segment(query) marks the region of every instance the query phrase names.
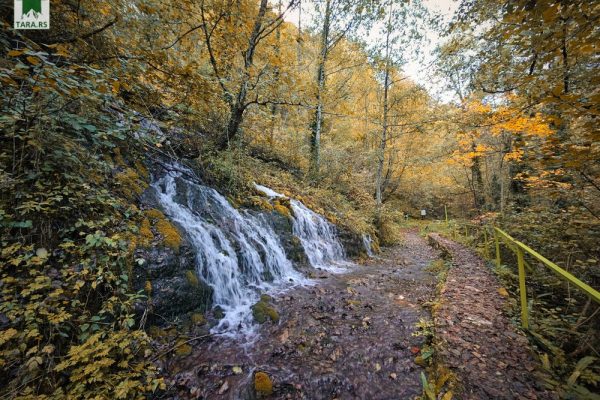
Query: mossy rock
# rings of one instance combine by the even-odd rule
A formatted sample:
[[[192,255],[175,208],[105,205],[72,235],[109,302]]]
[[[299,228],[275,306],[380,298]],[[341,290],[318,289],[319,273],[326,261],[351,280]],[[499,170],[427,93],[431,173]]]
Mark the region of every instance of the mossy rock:
[[[200,286],[200,281],[195,272],[191,270],[187,270],[186,272],[185,270],[185,275],[187,282],[191,285],[196,288]]]
[[[195,325],[204,325],[206,322],[206,320],[203,314],[199,313],[192,313],[191,318],[190,316],[191,322]]]
[[[151,229],[151,225],[149,220],[148,218],[144,218],[139,229],[139,243],[143,246],[149,246],[154,238],[154,236]]]
[[[225,315],[225,313],[223,309],[219,306],[217,306],[213,308],[213,316],[218,320],[223,319]]]
[[[254,388],[256,392],[257,396],[262,397],[271,395],[273,392],[273,384],[268,374],[264,372],[260,371],[255,373],[254,380]]]
[[[276,324],[279,320],[279,314],[268,302],[270,299],[268,300],[265,298],[264,300],[261,295],[261,300],[252,306],[252,310],[253,316],[256,321],[261,324],[265,323],[269,319]]]
[[[139,196],[148,188],[148,184],[140,178],[139,174],[135,170],[131,168],[125,168],[125,170],[116,174],[115,181],[119,184],[121,193],[128,199],[133,199],[138,196]]]
[[[162,236],[164,244],[168,247],[178,252],[183,240],[181,234],[175,225],[173,225],[161,211],[153,208],[146,211],[145,212],[147,218],[142,222],[142,226],[140,228],[140,236],[142,236],[142,240],[150,241],[154,238],[150,229],[150,220],[154,221],[154,227],[157,233]]]
[[[153,209],[146,210],[145,213],[147,217],[155,220],[164,219],[166,218],[164,214],[159,210],[155,208],[151,208]]]
[[[150,178],[150,174],[148,170],[144,164],[141,161],[137,160],[134,163],[134,165],[135,169],[139,176],[140,176],[145,180],[149,180]]]
[[[274,210],[282,215],[283,215],[289,218],[292,218],[292,215],[290,209],[286,208],[286,207],[279,204],[275,204],[273,207]]]
[[[148,328],[148,333],[152,338],[157,339],[166,337],[168,334],[165,330],[157,326],[153,325]]]
[[[180,247],[182,240],[181,236],[176,227],[166,219],[159,219],[156,224],[156,228],[163,237],[164,244],[173,250],[178,251]]]
[[[260,301],[267,302],[269,302],[273,300],[272,297],[266,294],[261,294],[260,299]]]
[[[192,348],[190,344],[184,343],[184,344],[177,345],[179,346],[175,349],[175,354],[178,356],[182,356],[182,357],[190,355],[192,352]]]
[[[245,203],[253,206],[267,211],[272,211],[274,207],[270,204],[268,200],[263,197],[257,196],[250,196]]]

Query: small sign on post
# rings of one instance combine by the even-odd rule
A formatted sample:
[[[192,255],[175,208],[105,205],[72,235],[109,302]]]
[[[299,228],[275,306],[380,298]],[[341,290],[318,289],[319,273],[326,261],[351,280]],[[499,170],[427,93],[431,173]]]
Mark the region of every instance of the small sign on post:
[[[421,209],[421,219],[424,219],[426,215],[426,211],[425,209]]]

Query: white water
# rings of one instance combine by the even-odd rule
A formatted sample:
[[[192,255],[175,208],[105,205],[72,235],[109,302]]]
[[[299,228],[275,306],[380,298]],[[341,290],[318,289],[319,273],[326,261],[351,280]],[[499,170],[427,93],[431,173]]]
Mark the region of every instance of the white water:
[[[311,266],[335,272],[340,272],[344,270],[339,267],[349,264],[345,261],[345,252],[336,234],[335,227],[322,216],[314,212],[295,199],[290,199],[290,203],[293,213],[293,234],[298,237],[310,262]],[[274,198],[286,197],[262,185],[255,184],[256,189],[262,192],[269,197]]]
[[[170,172],[153,184],[157,192],[161,205],[172,220],[178,224],[186,233],[197,254],[197,267],[199,275],[214,289],[213,304],[221,307],[226,315],[212,331],[235,337],[236,332],[252,335],[254,325],[252,321],[251,306],[257,302],[261,292],[274,293],[295,285],[306,284],[310,282],[294,269],[275,233],[262,215],[255,215],[234,209],[225,198],[213,189],[185,180],[180,172]]]
[[[368,234],[363,234],[362,237],[363,245],[367,254],[369,257],[373,257],[374,255],[372,249],[372,239],[370,235]]]

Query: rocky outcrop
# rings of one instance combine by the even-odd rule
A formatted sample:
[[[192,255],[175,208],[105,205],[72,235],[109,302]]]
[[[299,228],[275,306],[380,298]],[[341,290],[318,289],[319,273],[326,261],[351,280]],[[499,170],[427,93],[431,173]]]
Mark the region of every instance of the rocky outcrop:
[[[343,246],[347,256],[351,258],[366,257],[367,254],[361,235],[351,231],[346,228],[338,226],[338,236]]]
[[[273,211],[269,212],[265,211],[256,211],[259,212],[264,212],[267,219],[271,224],[281,243],[289,260],[293,262],[296,268],[302,270],[306,270],[311,267],[302,245],[300,241],[293,233],[293,222],[291,218],[277,211]]]
[[[168,247],[159,245],[152,248],[138,250],[136,256],[145,260],[144,264],[135,268],[133,272],[133,286],[136,291],[144,291],[147,296],[147,301],[138,304],[138,313],[148,309],[148,321],[153,324],[160,324],[169,322],[185,314],[195,311],[203,312],[210,308],[212,301],[212,288],[204,283],[198,276],[196,271],[195,254],[184,240],[178,251]]]

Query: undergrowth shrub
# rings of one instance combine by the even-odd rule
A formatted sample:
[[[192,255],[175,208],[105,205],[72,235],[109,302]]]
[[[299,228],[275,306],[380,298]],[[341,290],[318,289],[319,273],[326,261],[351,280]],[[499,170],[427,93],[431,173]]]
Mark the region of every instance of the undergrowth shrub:
[[[146,397],[165,385],[150,360],[149,339],[143,331],[135,330],[133,303],[141,296],[129,290],[129,271],[135,261],[129,238],[137,236],[143,217],[133,203],[146,183],[133,169],[134,165],[124,166],[116,146],[123,147],[129,159],[135,158],[136,144],[128,135],[132,128],[127,115],[111,112],[105,107],[116,102],[113,95],[114,81],[98,70],[88,66],[71,63],[59,54],[60,48],[52,47],[50,53],[30,42],[27,47],[0,54],[8,68],[0,68],[1,93],[0,110],[0,272],[0,395],[12,398],[105,398],[126,399]],[[135,184],[132,191],[121,191],[123,173]]]

